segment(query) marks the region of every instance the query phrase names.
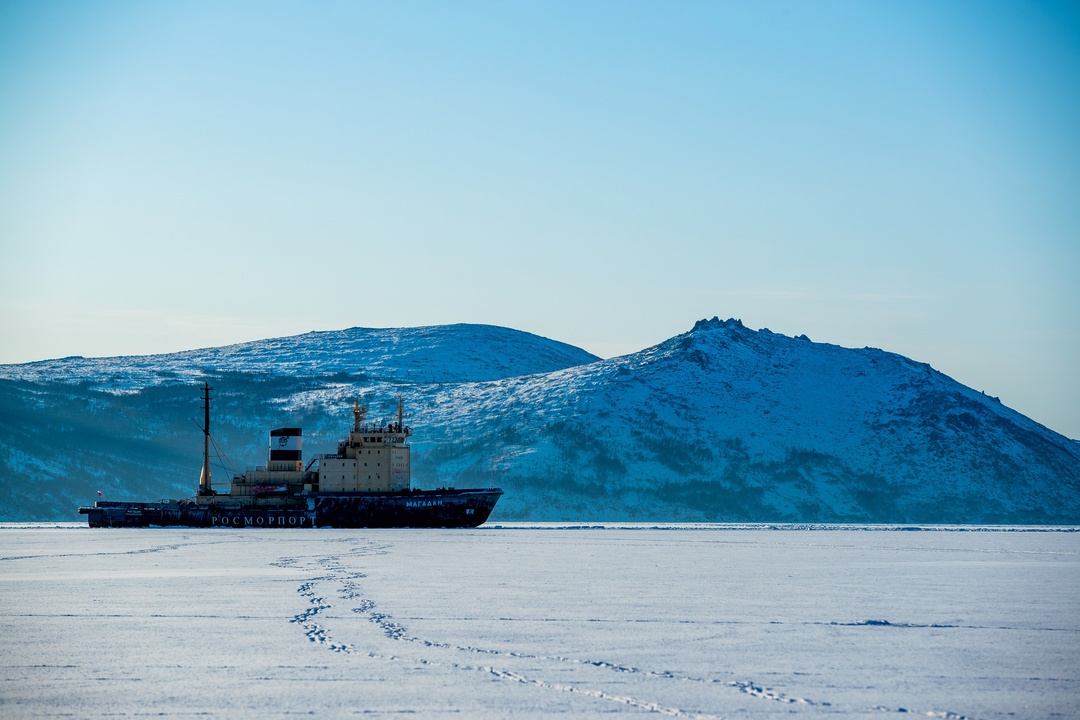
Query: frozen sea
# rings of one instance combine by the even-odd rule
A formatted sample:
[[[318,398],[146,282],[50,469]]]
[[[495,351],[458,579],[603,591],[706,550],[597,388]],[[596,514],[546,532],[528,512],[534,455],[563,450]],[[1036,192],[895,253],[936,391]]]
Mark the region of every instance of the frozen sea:
[[[414,530],[94,529],[73,525],[1,525],[0,530],[0,718],[230,717],[605,718],[612,715],[711,718],[843,717],[1080,718],[1080,534],[1071,529],[826,527],[493,525],[474,530]]]

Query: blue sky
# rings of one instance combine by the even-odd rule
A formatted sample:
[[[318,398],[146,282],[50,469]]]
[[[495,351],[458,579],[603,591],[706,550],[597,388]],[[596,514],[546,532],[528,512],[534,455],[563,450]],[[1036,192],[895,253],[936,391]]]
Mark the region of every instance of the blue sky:
[[[1075,4],[1018,2],[431,2],[0,2],[0,363],[57,357],[157,353],[326,329],[474,322],[509,326],[572,343],[604,356],[637,351],[685,330],[701,317],[739,317],[749,326],[853,347],[876,346],[922,360],[1070,437],[1080,438],[1080,13]]]

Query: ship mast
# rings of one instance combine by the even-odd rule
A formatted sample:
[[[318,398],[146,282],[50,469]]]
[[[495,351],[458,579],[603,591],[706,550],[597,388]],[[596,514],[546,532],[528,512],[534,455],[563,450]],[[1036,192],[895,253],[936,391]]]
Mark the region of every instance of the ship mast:
[[[368,409],[366,405],[361,405],[358,401],[354,401],[354,407],[353,411],[354,417],[354,432],[360,433]]]
[[[210,425],[210,389],[208,383],[204,382],[204,395],[203,399],[204,419],[204,444],[203,463],[199,486],[198,495],[203,496],[213,495],[214,492],[211,487],[211,473],[209,457]]]

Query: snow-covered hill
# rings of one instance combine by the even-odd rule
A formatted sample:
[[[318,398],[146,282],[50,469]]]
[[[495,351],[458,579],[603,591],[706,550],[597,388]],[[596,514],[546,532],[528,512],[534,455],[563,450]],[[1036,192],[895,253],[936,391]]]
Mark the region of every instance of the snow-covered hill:
[[[492,519],[1014,523],[1080,523],[1080,445],[919,363],[875,348],[856,350],[746,328],[738,321],[712,319],[651,349],[603,361],[575,348],[512,330],[467,325],[399,330],[361,330],[321,333],[154,358],[72,359],[1,368],[0,461],[4,519],[71,518],[73,507],[103,490],[112,499],[153,499],[190,493],[197,479],[201,437],[190,419],[198,413],[198,379],[208,378],[215,389],[215,436],[230,455],[251,465],[263,462],[267,429],[302,425],[306,456],[331,451],[352,420],[348,409],[356,396],[366,396],[376,417],[393,413],[395,394],[404,394],[409,424],[414,427],[414,484],[420,487],[498,485],[507,490]]]
[[[136,391],[150,386],[200,381],[206,374],[243,373],[293,377],[343,375],[356,379],[391,380],[422,384],[492,380],[559,369],[572,365],[592,362],[599,358],[579,348],[521,331],[489,325],[459,324],[401,329],[355,328],[338,331],[311,332],[301,335],[170,354],[100,358],[71,357],[17,365],[0,365],[0,379],[15,379],[36,382],[84,383],[93,388],[125,392]]]
[[[640,353],[533,377],[442,389],[430,402],[425,425],[442,430],[424,457],[423,470],[435,477],[451,475],[469,461],[476,477],[482,477],[485,452],[493,461],[503,484],[514,488],[500,511],[509,515],[543,519],[582,517],[701,520],[1051,523],[1080,521],[1080,445],[924,365],[878,349],[853,350],[746,328],[738,320],[699,322],[693,330]],[[472,440],[455,433],[442,408],[466,409]]]

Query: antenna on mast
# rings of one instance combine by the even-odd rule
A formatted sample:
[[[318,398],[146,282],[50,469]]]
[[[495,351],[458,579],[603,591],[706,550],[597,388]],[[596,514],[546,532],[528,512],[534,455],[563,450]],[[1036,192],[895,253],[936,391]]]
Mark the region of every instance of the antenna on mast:
[[[365,419],[368,409],[366,405],[362,405],[357,399],[354,403],[353,413],[354,415],[354,432],[361,432],[362,426]]]

